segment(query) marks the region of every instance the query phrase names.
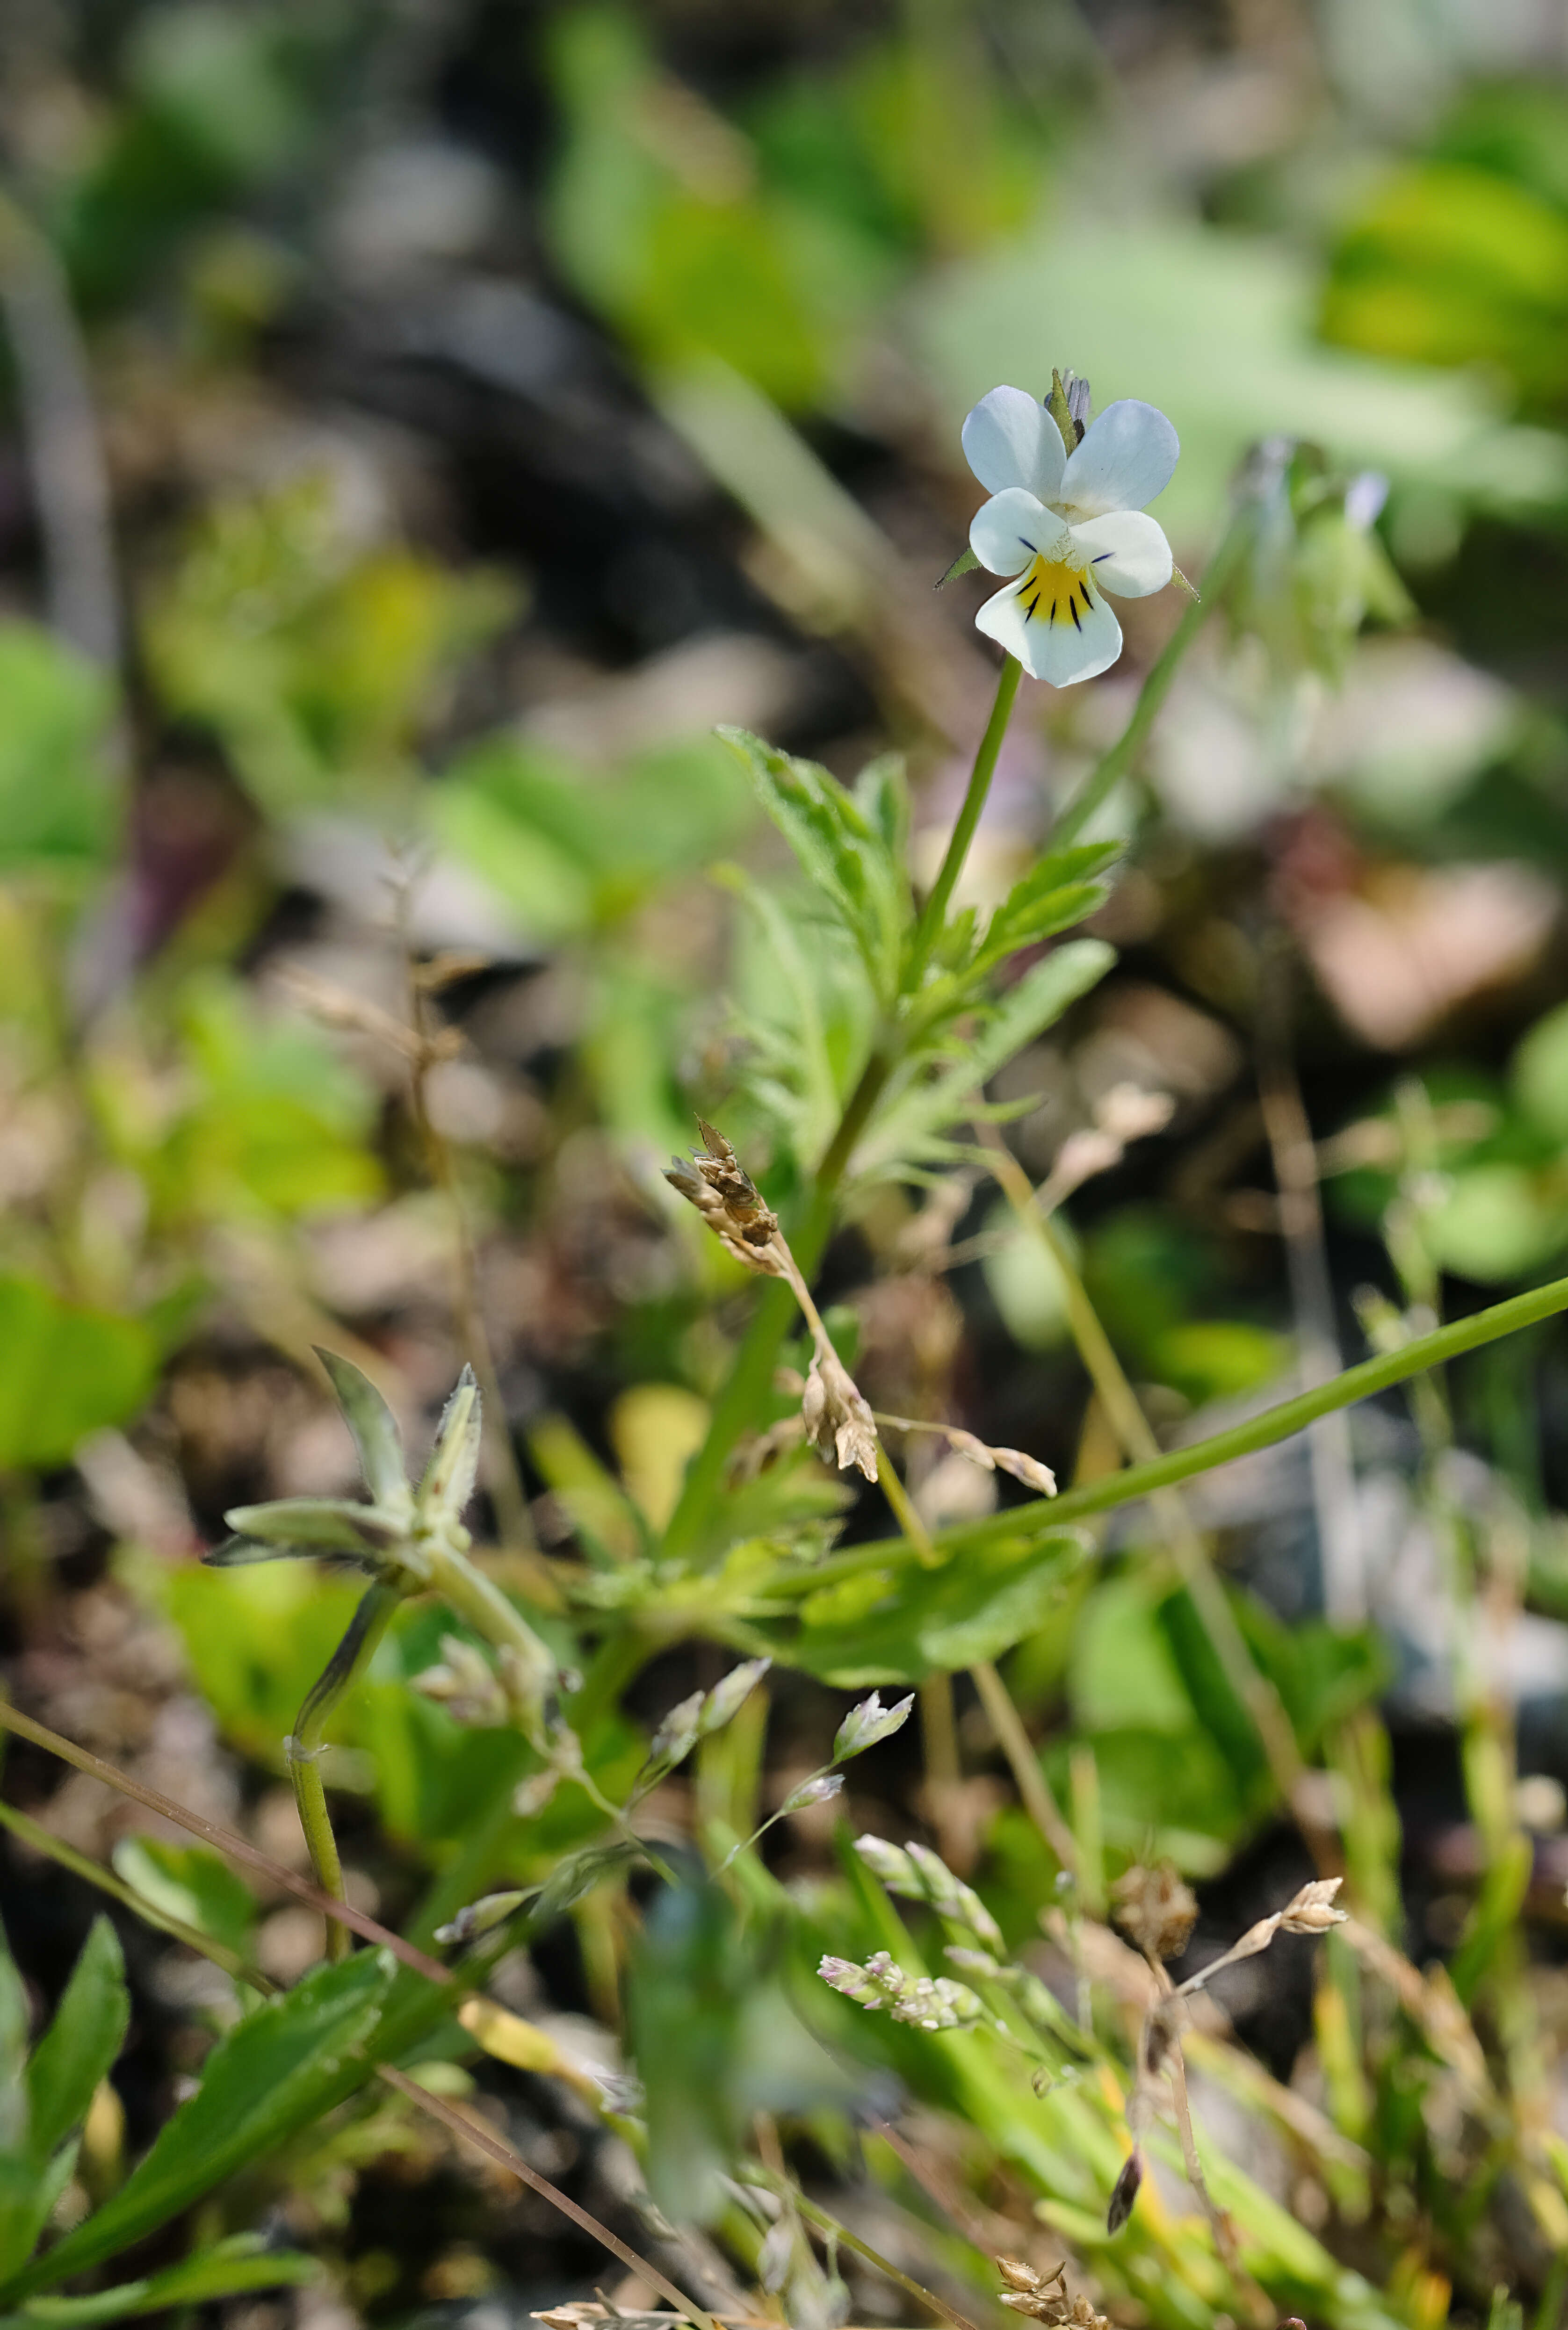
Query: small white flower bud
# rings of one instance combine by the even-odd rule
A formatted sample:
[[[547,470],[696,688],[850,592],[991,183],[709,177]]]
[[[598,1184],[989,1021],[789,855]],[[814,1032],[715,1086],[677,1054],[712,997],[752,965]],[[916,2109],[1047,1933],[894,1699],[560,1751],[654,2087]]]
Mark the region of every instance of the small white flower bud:
[[[885,1709],[875,1691],[870,1697],[852,1709],[841,1723],[833,1743],[832,1762],[841,1763],[859,1755],[899,1730],[908,1719],[916,1700],[913,1692]]]
[[[854,1849],[859,1858],[889,1890],[918,1894],[917,1881],[907,1854],[899,1848],[885,1840],[872,1835],[862,1835],[855,1840]]]
[[[698,1737],[706,1738],[729,1723],[771,1666],[771,1660],[765,1657],[746,1662],[733,1669],[706,1697],[698,1725]]]
[[[813,1776],[792,1790],[780,1808],[782,1814],[791,1814],[836,1796],[843,1789],[844,1782],[841,1775],[828,1773]]]
[[[694,1692],[668,1713],[658,1727],[650,1744],[645,1770],[657,1766],[669,1770],[683,1761],[698,1739],[707,1696],[700,1691]]]

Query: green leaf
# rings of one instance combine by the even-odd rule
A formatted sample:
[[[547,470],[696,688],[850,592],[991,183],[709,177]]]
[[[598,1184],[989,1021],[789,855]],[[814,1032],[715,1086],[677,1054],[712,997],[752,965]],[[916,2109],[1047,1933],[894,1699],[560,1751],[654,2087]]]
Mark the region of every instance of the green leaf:
[[[95,1430],[128,1421],[143,1407],[156,1379],[157,1352],[149,1330],[136,1320],[63,1303],[43,1283],[22,1275],[0,1276],[0,1470],[37,1469],[68,1463],[80,1443]]]
[[[400,1432],[393,1412],[375,1385],[353,1363],[337,1354],[316,1346],[316,1353],[331,1381],[337,1397],[355,1442],[366,1483],[374,1502],[394,1511],[408,1496],[407,1474]]]
[[[199,2090],[174,2114],[118,2193],[51,2249],[18,2284],[22,2295],[94,2267],[167,2221],[235,2172],[284,2143],[341,2094],[345,2056],[362,2047],[374,2030],[395,1967],[389,1952],[375,1949],[312,1971],[291,1991],[273,1998],[229,2032],[209,2056]]]
[[[51,2024],[32,2055],[27,2074],[30,2111],[29,2145],[35,2164],[43,2164],[85,2118],[94,2091],[110,2070],[123,2044],[129,2012],[122,1952],[113,1927],[106,1917],[94,1921]]]
[[[1106,889],[1095,878],[1119,853],[1119,844],[1102,844],[1074,848],[1041,858],[1017,884],[994,912],[968,973],[973,978],[1025,946],[1037,943],[1083,919],[1103,901]]]
[[[0,2330],[25,2330],[25,2325],[43,2325],[43,2330],[97,2330],[97,2325],[178,2306],[193,2306],[243,2292],[306,2282],[319,2273],[318,2260],[299,2252],[268,2249],[261,2235],[242,2232],[151,2277],[76,2297],[39,2297],[27,2301],[19,2313],[0,2317]]]
[[[1088,1553],[1087,1539],[1079,1532],[1063,1530],[1027,1546],[1005,1539],[981,1557],[970,1555],[937,1568],[866,1572],[821,1589],[803,1601],[798,1623],[786,1632],[765,1624],[753,1628],[777,1658],[839,1688],[920,1681],[937,1670],[950,1672],[999,1656],[1043,1623]]]
[[[855,942],[880,1000],[890,1004],[896,991],[899,955],[908,901],[905,879],[879,826],[890,813],[889,778],[876,775],[870,789],[879,824],[826,770],[777,751],[742,728],[721,727],[717,732],[743,757],[765,810],[788,841],[802,868]]]
[[[371,1565],[405,1534],[405,1516],[345,1500],[298,1498],[231,1509],[223,1517],[240,1539],[286,1553],[295,1549],[350,1556]],[[207,1558],[215,1567],[230,1566],[233,1561],[266,1558],[248,1551],[232,1555],[226,1546]]]
[[[248,1885],[218,1852],[197,1843],[184,1844],[140,1835],[122,1838],[114,1847],[112,1860],[116,1872],[155,1907],[212,1937],[242,1956],[248,1952],[257,1914],[257,1902]]]
[[[874,1116],[867,1135],[856,1151],[851,1168],[854,1178],[885,1170],[906,1158],[921,1153],[946,1127],[975,1112],[984,1083],[1102,978],[1116,960],[1114,949],[1098,940],[1079,940],[1061,945],[1032,965],[1005,994],[955,1065],[933,1079],[898,1089],[889,1103]]]
[[[117,849],[121,803],[104,752],[110,695],[102,675],[40,630],[14,622],[0,624],[0,876],[42,873],[78,879],[107,868]]]
[[[40,2162],[28,2155],[0,2159],[0,2284],[17,2274],[32,2255],[51,2212],[74,2171],[78,2147],[74,2142],[62,2146],[52,2160]]]

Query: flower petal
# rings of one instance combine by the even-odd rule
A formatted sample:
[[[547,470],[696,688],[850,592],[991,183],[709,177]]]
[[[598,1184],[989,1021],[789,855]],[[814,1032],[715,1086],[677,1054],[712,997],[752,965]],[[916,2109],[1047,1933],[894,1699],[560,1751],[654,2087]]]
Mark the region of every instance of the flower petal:
[[[970,545],[980,563],[993,573],[1010,575],[1019,573],[1042,551],[1049,555],[1059,546],[1064,547],[1068,530],[1060,519],[1046,509],[1032,493],[1013,486],[993,496],[976,513],[970,529]]]
[[[1107,406],[1093,421],[1065,465],[1060,493],[1054,497],[1072,522],[1115,511],[1144,509],[1168,484],[1179,454],[1179,440],[1171,421],[1155,407],[1136,400],[1123,400]]]
[[[1114,665],[1122,649],[1122,633],[1116,617],[1103,599],[1091,591],[1091,608],[1075,623],[1062,615],[1052,623],[1040,614],[1025,615],[1025,601],[1019,585],[1013,582],[985,602],[975,616],[976,627],[1017,658],[1030,674],[1060,688],[1090,677]]]
[[[971,411],[963,426],[962,443],[965,456],[977,479],[993,494],[1010,488],[1022,488],[1045,503],[1059,498],[1066,456],[1060,430],[1042,404],[1022,390],[1003,385],[992,391]]]
[[[1143,512],[1126,510],[1098,517],[1071,530],[1074,547],[1088,560],[1094,585],[1099,590],[1127,597],[1142,597],[1161,590],[1173,577],[1173,559],[1169,544],[1157,522]]]

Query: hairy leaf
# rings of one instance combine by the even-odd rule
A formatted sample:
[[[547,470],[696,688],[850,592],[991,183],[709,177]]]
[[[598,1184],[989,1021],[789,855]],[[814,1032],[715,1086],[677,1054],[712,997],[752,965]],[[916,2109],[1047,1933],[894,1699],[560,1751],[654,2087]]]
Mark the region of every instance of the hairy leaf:
[[[802,867],[854,940],[879,999],[889,1004],[895,994],[908,899],[907,885],[883,831],[892,816],[891,779],[876,773],[867,790],[874,816],[819,765],[782,753],[743,729],[721,728],[719,733],[743,756],[765,809],[784,836]]]
[[[374,1382],[349,1360],[319,1346],[315,1352],[326,1371],[354,1439],[366,1484],[375,1503],[394,1510],[409,1496],[401,1435],[391,1409]]]

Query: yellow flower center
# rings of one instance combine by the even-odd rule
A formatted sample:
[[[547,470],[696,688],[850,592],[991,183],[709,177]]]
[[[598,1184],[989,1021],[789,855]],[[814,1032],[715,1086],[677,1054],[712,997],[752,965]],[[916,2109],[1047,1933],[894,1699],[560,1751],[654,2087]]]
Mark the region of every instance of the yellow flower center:
[[[1092,610],[1091,583],[1083,564],[1038,554],[1014,586],[1027,617],[1051,624],[1070,622],[1081,630],[1081,616]]]

